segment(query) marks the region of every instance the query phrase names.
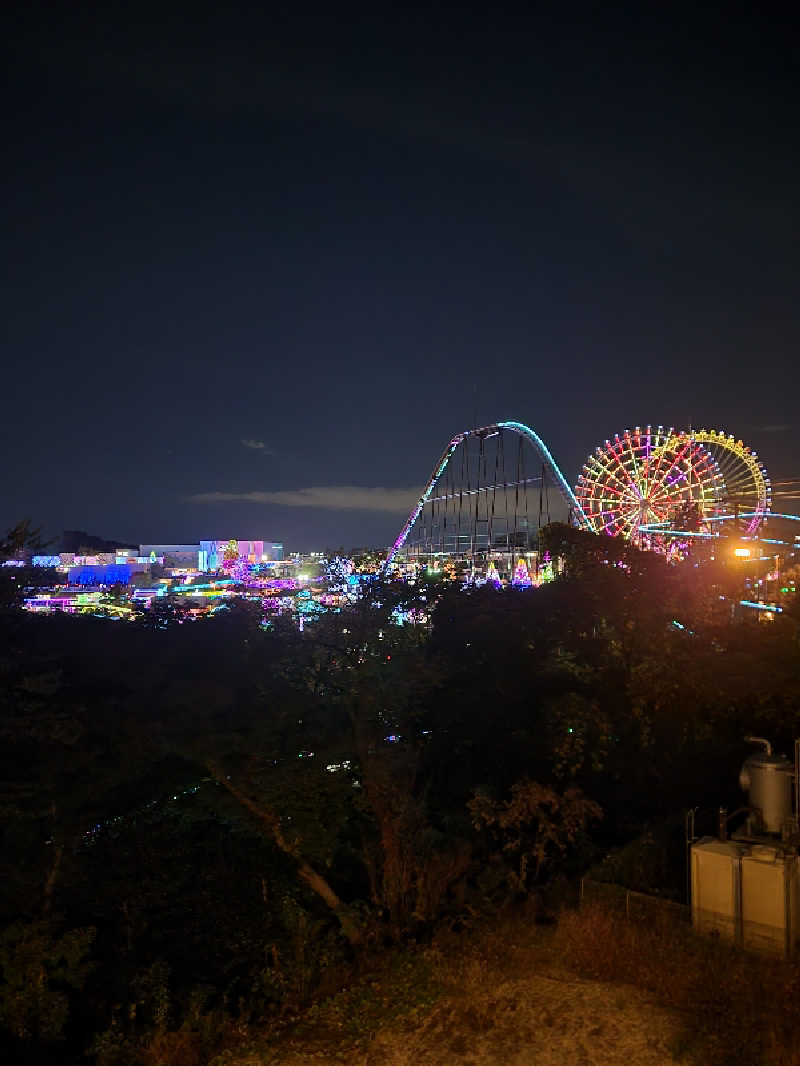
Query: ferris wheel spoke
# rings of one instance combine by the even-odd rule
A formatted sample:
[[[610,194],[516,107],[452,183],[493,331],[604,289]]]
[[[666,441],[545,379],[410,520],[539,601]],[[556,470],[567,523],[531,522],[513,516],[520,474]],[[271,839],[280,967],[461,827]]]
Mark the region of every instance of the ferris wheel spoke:
[[[622,491],[629,492],[629,480],[620,478],[615,469],[607,465],[603,466],[599,461],[598,457],[594,456],[591,458],[595,459],[597,467],[597,474],[606,481],[612,480],[617,483]]]
[[[756,526],[769,506],[769,483],[757,458],[743,443],[716,431],[677,432],[648,426],[646,430],[628,431],[589,455],[575,493],[596,532],[631,537],[643,524],[668,521],[682,504],[694,504],[699,510],[701,519],[729,512],[735,501],[746,512],[757,513]]]
[[[641,447],[641,435],[639,434],[639,439],[634,447],[633,439],[629,433],[625,433],[625,438],[629,445],[629,452],[632,462],[635,480],[643,489],[645,494],[647,490],[646,478],[640,474],[639,467],[636,456],[636,450]]]
[[[666,437],[662,438],[662,434],[657,434],[657,442],[655,448],[651,448],[651,454],[655,454],[655,467],[650,480],[654,483],[660,479],[660,474],[662,463],[665,453],[665,449],[668,438]]]
[[[635,481],[631,481],[630,473],[626,471],[625,467],[620,460],[619,456],[615,450],[613,450],[612,454],[619,468],[627,479],[627,483],[631,488],[635,490],[637,494],[641,495],[639,488]]]
[[[675,454],[670,464],[665,473],[663,480],[666,480],[677,464],[683,460],[686,456],[688,446],[688,442],[685,443],[681,442],[682,445],[680,451]]]

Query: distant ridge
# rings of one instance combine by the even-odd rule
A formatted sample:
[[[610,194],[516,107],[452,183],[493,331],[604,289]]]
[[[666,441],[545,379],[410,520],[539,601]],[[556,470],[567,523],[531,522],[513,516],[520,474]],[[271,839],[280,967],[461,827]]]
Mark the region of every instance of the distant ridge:
[[[76,530],[65,530],[62,535],[58,550],[62,552],[80,553],[82,548],[88,548],[98,552],[109,552],[119,548],[138,549],[138,544],[134,544],[115,539],[108,540],[95,535],[91,535],[84,531]]]

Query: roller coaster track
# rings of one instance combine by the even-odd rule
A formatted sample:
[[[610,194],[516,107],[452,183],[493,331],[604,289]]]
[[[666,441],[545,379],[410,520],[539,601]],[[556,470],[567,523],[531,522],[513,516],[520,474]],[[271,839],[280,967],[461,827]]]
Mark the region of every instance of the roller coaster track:
[[[436,485],[454,453],[465,440],[471,437],[490,437],[502,431],[510,431],[517,434],[533,446],[552,475],[554,482],[578,526],[591,531],[592,527],[568,482],[555,462],[550,451],[535,431],[523,423],[511,421],[505,421],[465,431],[452,438],[441,455],[424,490],[417,503],[410,513],[397,538],[389,552],[383,566],[384,571],[390,566],[396,555],[402,548],[422,510],[429,501]]]

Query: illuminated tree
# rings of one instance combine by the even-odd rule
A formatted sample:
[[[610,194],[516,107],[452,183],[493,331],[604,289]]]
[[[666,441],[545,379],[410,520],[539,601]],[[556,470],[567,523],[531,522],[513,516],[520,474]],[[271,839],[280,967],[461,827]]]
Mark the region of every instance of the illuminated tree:
[[[512,583],[515,587],[531,587],[531,581],[527,565],[523,557],[520,557],[513,574]]]
[[[487,584],[493,584],[499,587],[501,582],[494,561],[491,560],[487,569],[486,580]]]
[[[244,556],[237,556],[237,558],[231,567],[231,574],[236,582],[242,584],[246,583],[250,573],[250,565],[248,559]]]
[[[326,571],[328,580],[332,589],[339,586],[343,592],[348,578],[353,572],[353,563],[351,559],[343,557],[337,555],[327,563]]]
[[[238,541],[234,539],[230,539],[223,552],[223,569],[227,570],[231,570],[239,558],[239,554]]]

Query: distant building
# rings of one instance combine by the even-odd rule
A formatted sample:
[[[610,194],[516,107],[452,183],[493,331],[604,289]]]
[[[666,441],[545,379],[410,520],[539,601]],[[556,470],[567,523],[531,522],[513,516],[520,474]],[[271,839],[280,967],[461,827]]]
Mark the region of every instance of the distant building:
[[[152,559],[163,559],[163,564],[166,568],[177,569],[204,569],[200,564],[199,560],[200,544],[140,544],[139,549],[140,556]]]
[[[128,584],[132,575],[132,568],[126,563],[118,564],[86,563],[70,567],[68,574],[69,584],[82,586]]]
[[[239,556],[245,558],[250,562],[256,564],[283,560],[283,544],[276,542],[266,542],[262,540],[239,540],[235,538],[215,540],[204,540],[200,542],[200,562],[199,569],[204,570],[216,570],[222,566],[226,549],[233,539],[236,543]]]
[[[69,585],[94,585],[129,584],[134,576],[148,573],[152,562],[151,558],[138,555],[138,549],[119,549],[114,552],[99,552],[93,555],[80,555],[64,552],[60,553],[60,569],[68,572]]]
[[[161,560],[167,569],[197,569],[201,571],[215,571],[222,566],[226,550],[233,540],[237,547],[238,555],[255,564],[278,561],[283,560],[283,544],[276,542],[230,538],[214,540],[204,540],[194,544],[165,544],[161,543],[141,544],[138,550],[141,557]]]

